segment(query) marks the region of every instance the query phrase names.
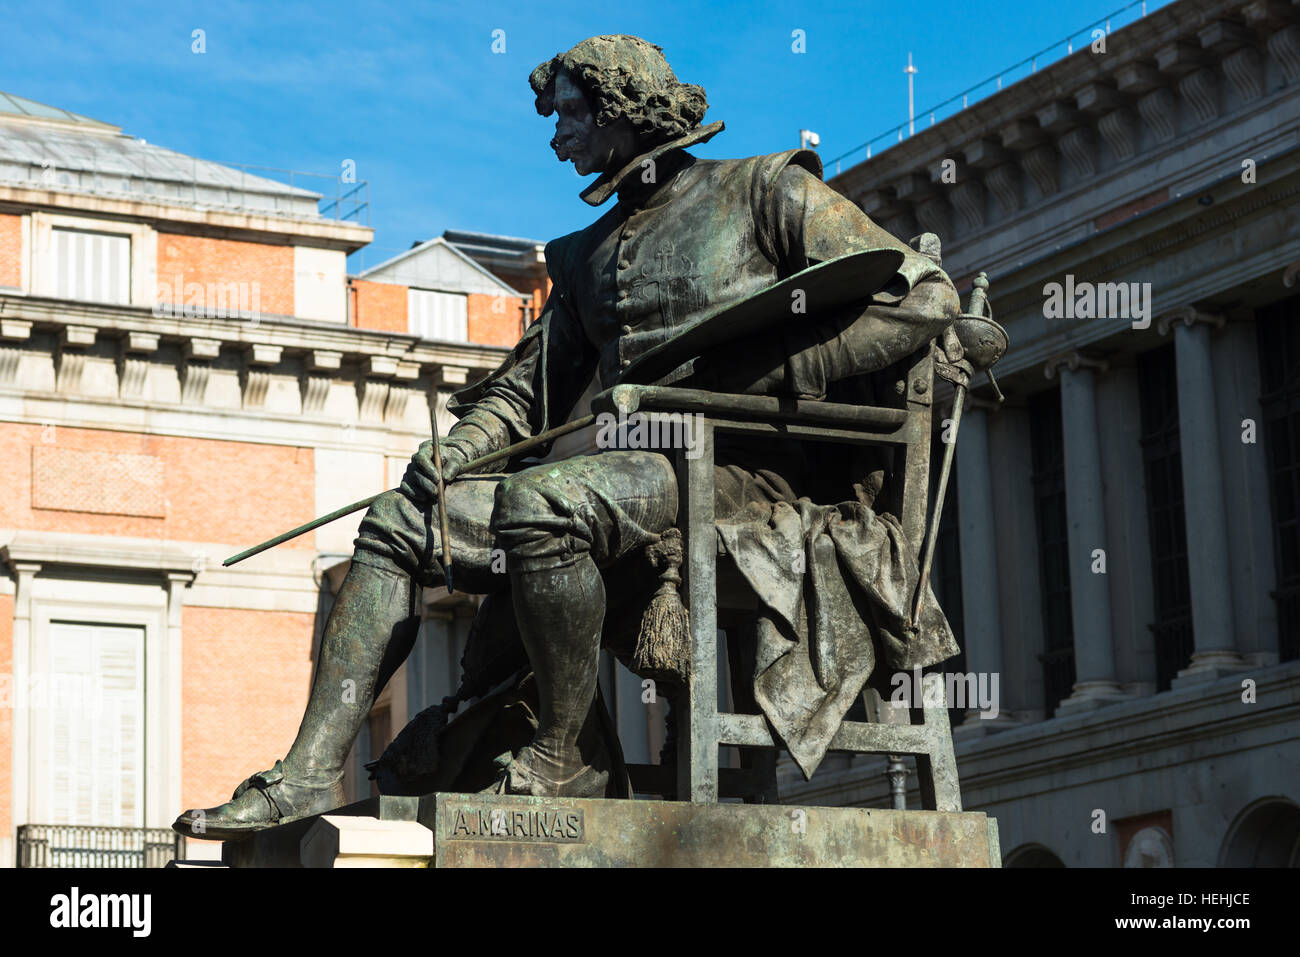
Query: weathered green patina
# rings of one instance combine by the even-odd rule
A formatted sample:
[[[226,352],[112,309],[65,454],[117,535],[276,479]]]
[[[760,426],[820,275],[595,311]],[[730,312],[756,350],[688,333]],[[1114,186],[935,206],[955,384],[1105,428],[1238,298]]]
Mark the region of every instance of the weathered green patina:
[[[343,761],[376,695],[413,646],[417,587],[444,583],[441,555],[450,544],[458,588],[487,595],[472,633],[461,691],[417,720],[373,768],[384,789],[404,789],[444,758],[444,738],[470,715],[446,723],[459,704],[530,675],[535,692],[496,699],[501,714],[527,717],[488,739],[506,745],[486,787],[504,795],[583,798],[626,794],[618,747],[596,693],[598,656],[603,645],[631,666],[640,611],[661,580],[644,562],[645,551],[679,521],[677,475],[664,450],[611,449],[543,465],[512,460],[503,475],[472,475],[466,463],[544,433],[587,411],[576,406],[593,380],[608,389],[709,317],[820,264],[871,251],[887,269],[863,268],[857,300],[819,304],[817,281],[795,291],[782,322],[736,328],[726,342],[701,341],[701,353],[666,370],[660,382],[690,390],[815,403],[827,399],[874,406],[875,391],[895,385],[890,369],[943,335],[960,311],[954,287],[939,265],[879,227],[850,201],[822,183],[819,158],[805,149],[734,160],[700,160],[686,150],[719,134],[723,124],[700,125],[708,105],[701,87],[680,83],[657,47],[633,36],[593,37],[536,68],[530,79],[541,115],[557,115],[553,149],[580,172],[601,174],[581,195],[593,207],[617,200],[592,226],[548,243],[545,256],[554,287],[540,316],[497,370],[455,396],[449,407],[459,420],[435,451],[432,439],[416,453],[399,489],[378,496],[361,523],[353,561],[325,629],[315,685],[296,741],[274,771],[251,777],[226,805],[182,814],[175,827],[196,836],[237,839],[338,805]],[[825,502],[845,502],[834,549],[815,552],[807,582],[810,617],[793,606],[774,609],[756,701],[809,775],[878,660],[903,669],[937,664],[958,650],[932,594],[917,628],[894,597],[918,589],[917,561],[896,518],[874,508],[890,463],[866,457],[824,454],[816,460],[775,439],[760,445],[717,443],[713,519],[751,528],[728,545],[732,560],[765,598],[772,574],[771,543],[825,525]],[[449,543],[444,540],[434,503],[441,485]],[[468,768],[485,758],[461,746]],[[796,516],[795,526],[776,527],[774,516]],[[504,550],[505,574],[492,556]]]

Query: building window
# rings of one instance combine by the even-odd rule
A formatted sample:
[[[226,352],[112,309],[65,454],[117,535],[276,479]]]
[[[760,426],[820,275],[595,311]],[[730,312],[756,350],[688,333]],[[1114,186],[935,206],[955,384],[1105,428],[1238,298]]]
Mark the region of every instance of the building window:
[[[408,292],[409,331],[422,338],[458,342],[468,342],[468,297],[463,294],[412,288]]]
[[[51,230],[55,268],[55,296],[59,298],[129,305],[131,297],[130,236],[124,235],[55,227]]]
[[[1155,621],[1150,625],[1155,647],[1157,691],[1168,690],[1175,675],[1189,664],[1194,650],[1186,537],[1177,392],[1175,348],[1172,343],[1139,356],[1138,361],[1141,430],[1140,441],[1143,456],[1154,597]]]
[[[1282,661],[1300,659],[1300,297],[1294,297],[1259,311],[1257,325],[1261,387],[1262,429],[1269,468],[1277,580],[1273,596],[1277,604],[1279,655]]]
[[[144,676],[145,628],[52,620],[48,629],[50,680],[46,689],[45,738],[49,751],[43,760],[32,762],[33,771],[43,777],[42,790],[46,796],[47,818],[43,823],[116,827],[142,827],[145,822],[145,703]]]
[[[1066,509],[1064,442],[1059,386],[1032,396],[1029,402],[1033,470],[1032,480],[1037,534],[1044,641],[1040,656],[1043,672],[1046,717],[1052,717],[1057,707],[1070,693],[1075,681],[1069,558],[1068,526]]]

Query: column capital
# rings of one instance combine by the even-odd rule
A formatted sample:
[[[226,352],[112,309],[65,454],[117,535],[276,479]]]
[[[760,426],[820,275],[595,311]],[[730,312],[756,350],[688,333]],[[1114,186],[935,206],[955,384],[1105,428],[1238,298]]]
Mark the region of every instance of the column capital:
[[[342,352],[330,350],[312,349],[308,356],[308,366],[313,370],[335,371],[340,369],[342,361]]]
[[[64,346],[92,346],[96,340],[98,328],[89,326],[69,325],[60,329],[60,344]]]
[[[183,349],[184,355],[187,360],[213,359],[218,357],[222,345],[221,340],[201,338],[189,338],[185,340]]]
[[[29,339],[33,325],[32,321],[17,319],[5,318],[0,320],[0,339],[25,340]]]
[[[7,549],[0,550],[0,556],[12,571],[15,580],[24,579],[28,580],[40,572],[44,564],[38,561],[22,560],[15,560],[10,557]]]
[[[249,364],[256,366],[267,366],[274,365],[280,362],[283,351],[282,346],[262,343],[252,343],[246,351],[246,357]]]
[[[435,369],[433,376],[434,384],[440,386],[463,386],[468,382],[469,367],[443,365]]]
[[[1300,260],[1286,267],[1283,273],[1282,282],[1286,288],[1294,288],[1300,280]]]
[[[1199,309],[1195,306],[1186,306],[1164,314],[1157,319],[1156,326],[1160,335],[1167,335],[1169,331],[1180,323],[1189,328],[1198,323],[1203,323],[1211,325],[1216,328],[1221,328],[1225,323],[1225,317],[1221,313]]]
[[[129,331],[122,341],[123,351],[129,353],[151,353],[158,351],[160,340],[160,334],[136,331]]]
[[[1044,365],[1044,375],[1049,380],[1056,377],[1061,367],[1066,366],[1072,371],[1076,371],[1081,368],[1093,369],[1099,372],[1107,371],[1109,364],[1105,360],[1076,351],[1072,351],[1049,358]]]
[[[374,355],[366,358],[363,362],[364,375],[375,378],[392,378],[398,372],[398,360],[393,357],[381,355]]]

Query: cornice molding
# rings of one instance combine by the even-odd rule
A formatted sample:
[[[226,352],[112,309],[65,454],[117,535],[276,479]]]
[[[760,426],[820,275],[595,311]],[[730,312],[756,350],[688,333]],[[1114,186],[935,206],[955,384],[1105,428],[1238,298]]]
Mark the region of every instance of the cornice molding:
[[[887,224],[911,221],[941,233],[950,251],[957,253],[967,240],[985,235],[990,227],[1013,228],[1050,208],[1063,193],[1096,189],[1182,140],[1207,137],[1226,120],[1253,114],[1257,107],[1294,97],[1294,83],[1268,86],[1269,64],[1288,78],[1300,68],[1300,7],[1268,6],[1249,15],[1250,29],[1232,21],[1222,0],[1179,0],[1115,32],[1106,55],[1082,50],[831,178],[832,185],[854,198],[871,192],[862,209]],[[955,187],[920,191],[912,185],[920,173],[955,155],[965,159]],[[1031,181],[1037,194],[1021,199],[1015,181]],[[1002,142],[989,137],[996,130]]]
[[[168,204],[154,200],[117,199],[72,191],[29,188],[0,184],[0,210],[22,212],[35,210],[75,212],[79,215],[150,224],[161,232],[193,232],[232,238],[249,238],[262,243],[270,242],[338,249],[351,253],[369,244],[374,236],[370,227],[340,220],[281,217]]]
[[[191,549],[163,542],[146,542],[129,539],[105,539],[101,542],[87,543],[82,536],[24,530],[19,532],[9,543],[0,548],[0,562],[14,569],[36,566],[43,570],[51,566],[74,566],[157,573],[164,583],[179,581],[189,584],[196,576],[195,557]]]

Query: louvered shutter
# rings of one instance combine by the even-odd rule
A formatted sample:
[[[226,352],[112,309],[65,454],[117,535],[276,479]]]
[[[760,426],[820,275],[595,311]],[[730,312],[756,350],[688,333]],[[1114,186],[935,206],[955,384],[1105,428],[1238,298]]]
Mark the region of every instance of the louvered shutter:
[[[60,298],[118,304],[130,304],[130,237],[125,235],[56,228],[52,232],[56,280],[55,293]]]
[[[144,826],[144,628],[52,621],[49,659],[52,677],[47,688],[48,741],[51,753],[34,759],[48,761],[46,776],[50,823],[107,826]]]
[[[468,296],[461,294],[411,288],[408,292],[408,331],[423,338],[457,342],[468,342]]]

